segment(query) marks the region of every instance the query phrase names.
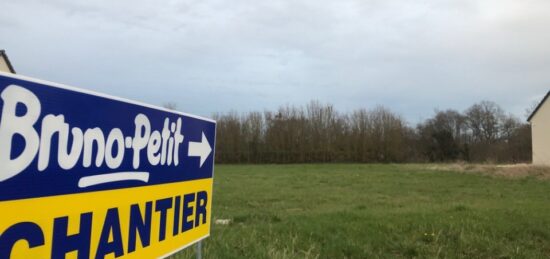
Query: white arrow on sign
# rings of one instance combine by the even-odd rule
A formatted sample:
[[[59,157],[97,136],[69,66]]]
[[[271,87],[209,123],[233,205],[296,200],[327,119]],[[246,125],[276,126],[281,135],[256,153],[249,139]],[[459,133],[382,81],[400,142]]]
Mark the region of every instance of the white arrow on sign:
[[[188,155],[188,156],[199,157],[200,157],[200,166],[201,168],[205,161],[211,153],[212,149],[203,131],[202,134],[202,138],[201,142],[189,142]]]

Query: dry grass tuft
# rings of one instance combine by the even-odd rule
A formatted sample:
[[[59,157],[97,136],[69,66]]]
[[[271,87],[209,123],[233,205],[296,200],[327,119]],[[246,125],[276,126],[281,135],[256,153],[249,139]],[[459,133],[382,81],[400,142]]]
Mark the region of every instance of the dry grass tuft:
[[[550,179],[550,167],[522,163],[518,164],[494,165],[496,164],[480,164],[458,163],[454,163],[452,164],[440,164],[430,165],[426,168],[432,170],[453,171],[465,173],[473,173],[506,178],[519,179],[530,177],[543,180],[547,180]]]

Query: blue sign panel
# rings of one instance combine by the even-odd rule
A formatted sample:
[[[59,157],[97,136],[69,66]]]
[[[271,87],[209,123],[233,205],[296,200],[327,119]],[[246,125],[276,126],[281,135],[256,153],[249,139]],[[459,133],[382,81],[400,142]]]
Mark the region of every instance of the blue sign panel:
[[[141,236],[141,252],[136,254],[136,247],[123,247],[130,244],[133,238],[121,240],[121,251],[105,251],[101,249],[102,242],[115,242],[95,239],[94,226],[87,242],[88,250],[73,250],[96,258],[111,253],[118,257],[122,255],[149,256],[161,256],[207,236],[209,232],[214,150],[216,124],[212,120],[105,95],[48,82],[0,72],[0,208],[3,212],[10,209],[13,213],[0,223],[0,255],[27,257],[34,255],[43,258],[52,257],[61,250],[56,245],[56,231],[54,222],[64,215],[82,224],[82,213],[91,212],[108,218],[110,209],[119,207],[118,219],[122,222],[128,221],[134,211],[120,208],[126,206],[140,206],[145,216],[150,208],[148,201],[153,203],[152,214],[153,222],[158,212],[159,227],[152,232],[159,236],[156,246],[150,242],[143,242],[147,235]],[[41,248],[16,251],[12,249],[14,244],[7,241],[13,227],[24,221],[36,223],[45,239]],[[159,205],[161,198],[154,195],[166,192],[164,196],[170,196],[170,204]],[[39,210],[44,202],[50,202],[52,213]],[[121,232],[133,230],[131,224],[121,223]],[[164,238],[170,226],[173,230],[174,240]],[[198,233],[185,232],[190,230],[181,227],[186,224],[198,229]],[[170,214],[174,219],[173,223],[162,221]],[[197,221],[189,225],[194,211]],[[76,205],[64,209],[63,203]],[[97,225],[97,232],[102,234],[102,227]],[[116,200],[125,200],[124,205]],[[28,211],[29,206],[36,208]],[[25,234],[17,235],[24,238]]]

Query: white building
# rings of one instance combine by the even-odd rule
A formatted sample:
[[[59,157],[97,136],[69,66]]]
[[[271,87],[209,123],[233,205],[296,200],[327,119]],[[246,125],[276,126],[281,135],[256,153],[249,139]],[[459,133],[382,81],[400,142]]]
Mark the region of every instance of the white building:
[[[15,71],[12,66],[5,52],[5,50],[1,50],[0,48],[0,71],[4,72],[13,73],[15,74]]]
[[[529,117],[527,121],[531,123],[532,139],[532,158],[533,164],[538,165],[546,165],[550,166],[550,102],[549,100],[550,92],[548,92]]]

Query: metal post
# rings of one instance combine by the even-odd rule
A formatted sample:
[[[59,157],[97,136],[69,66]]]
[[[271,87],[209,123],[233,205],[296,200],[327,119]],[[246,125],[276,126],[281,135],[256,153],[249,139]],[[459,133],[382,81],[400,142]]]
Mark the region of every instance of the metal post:
[[[202,240],[198,242],[196,246],[196,258],[198,259],[202,259]]]

